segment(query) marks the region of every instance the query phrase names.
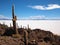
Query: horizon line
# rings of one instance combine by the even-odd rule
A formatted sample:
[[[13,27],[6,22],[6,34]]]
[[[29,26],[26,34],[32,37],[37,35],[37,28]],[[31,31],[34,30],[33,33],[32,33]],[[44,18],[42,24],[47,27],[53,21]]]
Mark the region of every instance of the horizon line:
[[[16,19],[19,20],[60,20],[60,19]],[[1,20],[13,20],[11,19],[0,19]]]

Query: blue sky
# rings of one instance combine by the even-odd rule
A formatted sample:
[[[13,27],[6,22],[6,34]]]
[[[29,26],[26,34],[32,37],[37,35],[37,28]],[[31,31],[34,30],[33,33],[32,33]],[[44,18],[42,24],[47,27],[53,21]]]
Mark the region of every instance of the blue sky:
[[[15,15],[16,15],[18,19],[60,19],[60,0],[0,0],[0,19],[6,18],[10,18],[8,19],[12,18],[12,9],[11,11],[12,7],[13,2],[14,3],[15,9]]]

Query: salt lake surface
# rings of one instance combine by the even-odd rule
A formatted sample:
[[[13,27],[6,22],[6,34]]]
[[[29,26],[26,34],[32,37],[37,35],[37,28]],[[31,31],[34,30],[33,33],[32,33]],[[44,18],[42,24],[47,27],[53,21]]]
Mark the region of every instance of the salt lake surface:
[[[21,27],[21,25],[25,27],[27,27],[28,23],[30,27],[32,29],[38,28],[44,30],[54,32],[52,33],[60,35],[60,20],[17,20],[18,26]],[[10,20],[0,20],[0,23],[4,24],[2,23],[4,23],[9,26],[10,26],[10,22],[12,26],[12,21]]]

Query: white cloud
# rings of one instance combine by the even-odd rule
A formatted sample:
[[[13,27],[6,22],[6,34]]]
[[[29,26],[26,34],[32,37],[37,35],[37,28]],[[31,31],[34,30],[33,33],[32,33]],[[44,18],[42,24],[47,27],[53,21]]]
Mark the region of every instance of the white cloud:
[[[28,19],[32,20],[36,20],[45,19],[60,19],[60,17],[48,17],[44,15],[33,15],[35,16],[23,17],[17,17],[17,19],[25,19],[30,20]],[[0,15],[0,19],[12,19],[3,15]]]
[[[31,16],[28,18],[33,19],[44,19],[46,17],[43,15],[37,15],[35,16]]]
[[[36,20],[45,19],[51,20],[50,19],[52,20],[55,19],[59,20],[57,19],[60,19],[60,17],[48,17],[44,15],[35,15],[35,16],[23,17],[17,18],[20,19],[25,19],[30,20],[28,19],[32,20]]]
[[[49,4],[46,8],[46,6],[37,5],[33,6],[27,6],[34,9],[43,10],[50,10],[60,8],[60,5],[56,4]]]
[[[0,19],[9,19],[9,18],[3,15],[0,15]]]
[[[37,15],[35,16],[23,17],[19,19],[45,19],[45,16],[43,15]]]
[[[60,19],[60,17],[47,17],[44,19]]]

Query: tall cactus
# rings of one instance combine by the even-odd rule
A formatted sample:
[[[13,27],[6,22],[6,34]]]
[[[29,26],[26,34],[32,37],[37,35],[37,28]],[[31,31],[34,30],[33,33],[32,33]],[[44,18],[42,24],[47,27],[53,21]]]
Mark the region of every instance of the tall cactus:
[[[12,5],[12,14],[13,20],[12,18],[13,24],[13,29],[14,29],[16,34],[18,34],[18,32],[16,26],[16,22],[17,18],[14,14],[14,5]]]
[[[24,41],[25,45],[28,45],[28,33],[25,29],[24,31]]]

